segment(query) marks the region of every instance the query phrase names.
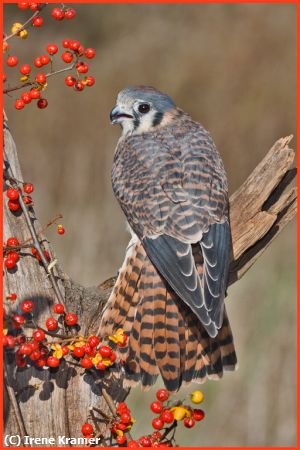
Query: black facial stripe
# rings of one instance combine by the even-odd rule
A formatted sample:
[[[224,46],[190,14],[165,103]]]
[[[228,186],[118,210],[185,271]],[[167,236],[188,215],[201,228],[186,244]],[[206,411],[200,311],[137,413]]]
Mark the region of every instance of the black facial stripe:
[[[163,113],[161,112],[156,112],[153,118],[152,126],[154,127],[160,124],[163,118]]]
[[[139,118],[135,115],[135,117],[133,121],[134,129],[135,130],[139,127],[140,123],[140,122]]]

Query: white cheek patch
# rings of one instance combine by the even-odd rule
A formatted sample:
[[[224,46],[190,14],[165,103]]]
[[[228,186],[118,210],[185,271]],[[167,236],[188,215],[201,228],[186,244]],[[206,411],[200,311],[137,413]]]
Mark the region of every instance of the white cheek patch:
[[[134,130],[134,134],[142,134],[140,133],[151,131],[149,130],[153,129],[153,122],[155,115],[155,111],[150,111],[150,112],[140,117],[140,123],[138,127]]]

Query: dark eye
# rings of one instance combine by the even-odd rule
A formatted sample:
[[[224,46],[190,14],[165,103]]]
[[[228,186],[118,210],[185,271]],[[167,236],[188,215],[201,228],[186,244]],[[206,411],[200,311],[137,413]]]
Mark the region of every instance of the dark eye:
[[[150,105],[147,103],[143,103],[139,105],[138,110],[140,113],[144,114],[148,112],[149,112],[150,108]]]

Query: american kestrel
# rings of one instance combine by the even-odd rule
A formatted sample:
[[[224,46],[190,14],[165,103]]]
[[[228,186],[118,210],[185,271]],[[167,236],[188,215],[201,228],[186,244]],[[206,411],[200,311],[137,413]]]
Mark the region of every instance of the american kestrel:
[[[183,384],[193,381],[202,382],[207,378],[221,378],[224,369],[233,370],[237,363],[231,330],[224,305],[231,251],[231,236],[228,212],[228,195],[226,174],[219,154],[209,132],[182,110],[178,108],[169,96],[151,87],[140,86],[126,88],[118,94],[117,102],[110,115],[111,124],[121,124],[123,131],[116,148],[112,170],[112,185],[114,193],[127,219],[132,235],[123,264],[119,272],[117,280],[104,312],[100,327],[101,335],[109,335],[119,328],[123,328],[128,337],[128,345],[123,352],[126,385],[133,386],[140,381],[144,389],[151,387],[160,373],[168,391],[176,391]]]

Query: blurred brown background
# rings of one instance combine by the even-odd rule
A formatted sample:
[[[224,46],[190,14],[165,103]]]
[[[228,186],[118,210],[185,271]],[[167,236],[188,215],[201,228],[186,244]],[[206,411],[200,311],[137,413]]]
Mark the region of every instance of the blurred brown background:
[[[109,124],[109,114],[119,90],[130,84],[150,84],[171,95],[179,106],[210,130],[223,157],[227,169],[231,193],[235,190],[278,138],[295,132],[296,46],[296,5],[289,4],[103,5],[82,4],[76,6],[78,16],[72,21],[55,22],[45,11],[45,26],[39,30],[32,30],[27,41],[12,40],[12,54],[17,54],[22,64],[45,52],[45,46],[51,42],[59,44],[63,38],[80,39],[84,46],[94,46],[97,55],[90,65],[90,73],[96,77],[96,85],[79,94],[64,85],[64,75],[51,80],[45,94],[50,106],[41,112],[33,104],[20,111],[13,110],[11,98],[5,100],[9,124],[17,144],[25,179],[37,186],[33,197],[40,222],[45,223],[58,212],[63,213],[66,233],[62,238],[53,231],[47,232],[64,270],[83,285],[97,284],[116,272],[121,263],[128,238],[122,214],[111,190],[110,171],[114,149],[121,130]],[[296,446],[295,365],[295,307],[295,226],[291,223],[240,283],[229,289],[228,309],[236,342],[240,368],[235,374],[227,374],[221,382],[210,381],[204,384],[206,420],[192,430],[178,432],[178,445],[195,446]],[[137,434],[150,431],[151,414],[146,407],[153,398],[153,391],[145,395],[135,388],[128,400],[137,419]],[[5,5],[5,30],[9,31],[12,22],[21,21],[29,16],[14,5]],[[7,69],[8,78],[12,80],[16,69]],[[179,398],[192,389],[180,391]],[[63,66],[58,57],[57,67]]]

